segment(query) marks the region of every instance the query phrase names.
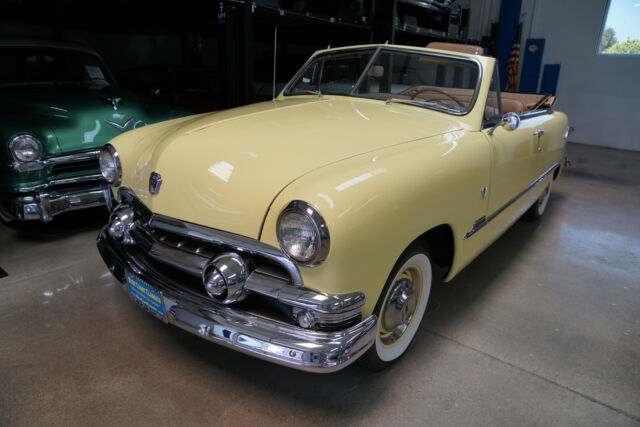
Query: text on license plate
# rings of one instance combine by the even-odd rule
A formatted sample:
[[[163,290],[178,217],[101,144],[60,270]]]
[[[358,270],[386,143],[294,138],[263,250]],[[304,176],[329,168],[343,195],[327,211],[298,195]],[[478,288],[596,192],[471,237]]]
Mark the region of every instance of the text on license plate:
[[[153,313],[159,315],[157,316],[165,317],[165,315],[161,295],[144,282],[131,274],[127,273],[126,278],[130,295]]]

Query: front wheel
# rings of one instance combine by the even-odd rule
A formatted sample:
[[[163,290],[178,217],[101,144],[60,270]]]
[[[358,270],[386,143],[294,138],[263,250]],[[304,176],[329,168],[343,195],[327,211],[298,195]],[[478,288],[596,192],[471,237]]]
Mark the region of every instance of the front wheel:
[[[361,359],[361,363],[367,368],[373,370],[381,370],[387,367],[404,354],[415,336],[427,306],[433,279],[433,273],[430,258],[425,250],[412,250],[401,257],[391,273],[376,307],[375,312],[378,317],[378,333],[374,344]]]

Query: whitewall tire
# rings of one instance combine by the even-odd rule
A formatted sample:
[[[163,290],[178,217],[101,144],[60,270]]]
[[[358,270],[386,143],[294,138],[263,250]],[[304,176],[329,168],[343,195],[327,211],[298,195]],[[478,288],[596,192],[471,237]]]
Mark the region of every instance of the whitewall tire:
[[[550,197],[553,179],[550,177],[549,181],[541,195],[525,214],[524,217],[527,220],[533,221],[539,219],[543,215],[547,205]]]
[[[413,340],[423,318],[429,298],[433,277],[433,272],[430,259],[426,251],[414,250],[406,253],[398,262],[392,272],[375,309],[375,313],[378,317],[378,331],[374,345],[370,349],[363,357],[362,363],[368,368],[374,370],[381,370],[392,363],[403,355]]]

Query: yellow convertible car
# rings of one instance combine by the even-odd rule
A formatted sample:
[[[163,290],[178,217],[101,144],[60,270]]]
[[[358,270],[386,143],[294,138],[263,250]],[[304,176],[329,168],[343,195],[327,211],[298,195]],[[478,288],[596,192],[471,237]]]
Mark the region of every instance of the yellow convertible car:
[[[110,221],[98,235],[98,248],[107,265],[134,301],[158,318],[211,341],[283,365],[314,372],[336,371],[359,359],[369,368],[382,369],[403,355],[419,328],[434,280],[449,281],[523,214],[534,219],[543,214],[553,183],[566,163],[565,144],[569,129],[566,115],[553,110],[555,99],[548,95],[499,93],[496,61],[475,47],[441,44],[423,48],[388,45],[355,46],[317,51],[273,101],[163,122],[125,133],[104,146],[100,155],[101,173],[112,185],[115,198]]]

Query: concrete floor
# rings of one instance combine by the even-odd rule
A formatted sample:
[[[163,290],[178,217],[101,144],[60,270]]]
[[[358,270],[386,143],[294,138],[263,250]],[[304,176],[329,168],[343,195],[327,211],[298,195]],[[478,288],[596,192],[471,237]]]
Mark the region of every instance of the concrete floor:
[[[0,225],[0,266],[10,274],[0,280],[0,424],[265,424],[452,425],[640,425],[640,154],[571,144],[569,153],[574,165],[556,183],[546,214],[539,223],[519,222],[451,283],[437,287],[414,345],[400,362],[381,373],[370,373],[356,366],[325,376],[302,373],[260,361],[207,342],[155,320],[132,304],[100,261],[94,242],[99,224],[106,221],[101,211],[93,221],[86,212],[66,218],[59,224],[32,232],[16,232]]]

